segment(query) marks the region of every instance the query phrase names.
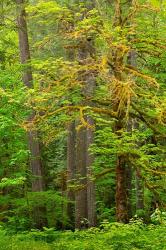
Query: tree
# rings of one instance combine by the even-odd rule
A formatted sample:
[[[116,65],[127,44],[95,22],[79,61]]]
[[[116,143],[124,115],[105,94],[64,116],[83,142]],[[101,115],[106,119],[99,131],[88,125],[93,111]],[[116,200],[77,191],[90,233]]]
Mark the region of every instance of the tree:
[[[17,8],[17,21],[18,27],[19,41],[20,55],[21,63],[24,67],[23,74],[23,81],[26,87],[28,88],[32,88],[33,84],[32,70],[30,64],[30,51],[28,37],[27,23],[26,20],[25,4],[24,0],[16,0]],[[40,149],[38,136],[37,131],[33,130],[32,130],[28,132],[28,141],[29,149],[31,154],[30,159],[30,167],[33,175],[32,186],[32,191],[42,191],[44,187],[44,184],[42,174],[42,165],[40,155]],[[33,113],[29,118],[29,122],[33,119],[34,115]]]
[[[32,228],[53,227],[57,229],[73,229],[75,220],[76,228],[96,226],[96,213],[98,225],[105,219],[112,222],[116,220],[125,223],[134,215],[143,216],[147,222],[156,206],[164,208],[165,196],[165,96],[165,37],[164,26],[165,16],[159,11],[160,6],[157,2],[133,1],[98,1],[92,6],[90,1],[34,1],[24,5],[17,3],[19,13],[23,11],[25,6],[28,14],[28,35],[27,28],[19,30],[20,38],[20,49],[24,55],[20,67],[16,33],[11,21],[13,14],[13,4],[3,1],[6,5],[1,6],[3,30],[0,34],[0,94],[1,98],[0,123],[0,139],[2,148],[0,152],[1,178],[0,186],[3,190],[3,196],[1,202],[3,215],[9,226],[16,229],[25,230]],[[40,136],[42,147],[41,156],[45,171],[46,186],[44,192],[29,192],[27,164],[27,141],[25,137],[27,126],[35,128],[31,134],[36,133],[35,138]],[[26,24],[26,20],[19,14],[19,27]],[[31,146],[35,146],[39,142],[35,140]],[[23,73],[24,84],[20,80]],[[76,205],[76,210],[74,215],[74,205]],[[35,218],[37,213],[38,223]],[[6,211],[10,205],[10,211]]]

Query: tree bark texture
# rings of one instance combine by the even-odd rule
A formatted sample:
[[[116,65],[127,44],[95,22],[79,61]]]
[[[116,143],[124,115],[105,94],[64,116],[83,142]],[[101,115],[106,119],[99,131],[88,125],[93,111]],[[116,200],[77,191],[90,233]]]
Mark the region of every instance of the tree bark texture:
[[[132,168],[130,164],[128,162],[126,165],[126,185],[127,201],[127,205],[128,219],[131,219],[132,217]]]
[[[31,58],[28,37],[28,32],[27,27],[25,6],[25,1],[23,0],[16,0],[17,8],[17,14],[18,34],[19,38],[20,60],[24,68],[23,71],[23,81],[25,85],[29,88],[33,88],[33,80],[31,67],[27,64],[29,63]],[[34,178],[32,181],[32,191],[42,191],[44,186],[44,182],[42,176],[42,167],[40,155],[40,148],[38,139],[38,135],[37,131],[33,130],[28,132],[28,139],[29,149],[31,154],[30,163],[30,167]],[[30,121],[33,119],[34,115],[32,112],[31,118],[30,116],[28,120]]]
[[[118,222],[127,223],[129,219],[128,214],[128,207],[127,196],[126,179],[126,168],[125,170],[126,164],[125,159],[123,155],[122,156],[118,156],[116,168],[116,217]]]
[[[76,176],[77,180],[78,188],[76,191],[75,200],[75,228],[77,228],[79,229],[87,227],[88,220],[87,211],[87,176],[86,157],[86,129],[82,127],[80,128],[79,128],[77,132],[76,147]]]
[[[74,185],[75,176],[76,168],[76,137],[75,122],[73,121],[68,125],[68,129],[67,146],[67,198],[68,202],[67,207],[67,215],[69,219],[70,224],[72,224],[74,221],[74,209],[75,195],[74,191],[70,188],[70,185]]]
[[[76,135],[77,139],[76,152],[76,172],[78,183],[82,185],[82,190],[76,191],[76,222],[75,224],[76,228],[91,227],[96,225],[96,218],[95,195],[95,185],[92,179],[92,169],[91,167],[94,160],[93,155],[89,151],[90,146],[93,142],[94,136],[94,131],[90,128],[83,128],[78,130]],[[85,100],[83,102],[84,105],[91,105],[87,100],[93,96],[96,84],[94,73],[90,70],[80,79],[84,82],[84,86],[82,92]],[[81,47],[78,51],[78,57],[81,61],[86,63],[87,58],[91,58],[91,57],[94,52],[93,40],[86,40],[84,41],[80,41],[80,45]],[[94,1],[85,1],[88,11],[94,7]],[[84,118],[89,125],[93,125],[94,121],[93,121],[92,117],[85,116]]]
[[[87,156],[86,158],[87,172],[87,198],[88,216],[88,225],[89,227],[93,227],[96,226],[96,195],[95,184],[93,178],[93,174],[92,165],[94,161],[94,156],[90,151],[89,153],[89,149],[91,145],[94,141],[94,132],[91,128],[87,128],[87,132],[86,130],[87,136],[86,152]],[[94,124],[94,122],[92,118],[91,117],[87,117],[87,121],[92,127]]]
[[[132,173],[132,167],[130,162],[125,159],[125,156],[122,160],[122,155],[119,160],[117,165],[119,164],[123,165],[120,167],[119,165],[119,171],[117,168],[117,171],[121,172],[121,175],[119,174],[118,173],[117,180],[119,175],[119,177],[122,180],[119,180],[119,189],[123,187],[125,189],[120,191],[121,195],[123,194],[123,198],[121,197],[122,200],[121,201],[119,200],[120,204],[123,199],[123,206],[122,204],[116,205],[120,207],[118,208],[117,209],[117,217],[118,221],[127,223],[131,217],[132,218]],[[128,64],[132,66],[136,66],[136,55],[135,51],[130,51],[127,58]],[[131,133],[132,135],[133,124],[134,126],[134,121],[131,119],[129,119],[127,123],[127,127],[126,128],[127,132]],[[122,215],[119,214],[122,212]],[[117,198],[117,202],[118,204],[118,200]],[[123,170],[121,169],[122,167],[123,169]],[[117,196],[118,198],[118,193]],[[124,173],[124,177],[123,175]],[[123,181],[122,179],[123,177]],[[118,180],[117,181],[118,184]]]

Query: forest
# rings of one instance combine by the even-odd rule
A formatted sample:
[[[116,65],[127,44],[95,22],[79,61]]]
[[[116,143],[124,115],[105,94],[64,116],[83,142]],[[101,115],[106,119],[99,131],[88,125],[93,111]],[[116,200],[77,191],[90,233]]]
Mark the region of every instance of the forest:
[[[0,250],[145,250],[166,250],[166,0],[0,0]]]

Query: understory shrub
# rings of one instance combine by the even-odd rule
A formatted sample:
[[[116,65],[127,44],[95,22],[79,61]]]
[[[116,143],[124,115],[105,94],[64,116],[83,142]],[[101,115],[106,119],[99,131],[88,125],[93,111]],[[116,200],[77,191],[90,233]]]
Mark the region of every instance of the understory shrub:
[[[0,250],[102,250],[141,250],[139,249],[148,250],[166,250],[166,225],[152,225],[154,224],[146,225],[141,222],[143,221],[134,221],[126,225],[118,223],[109,223],[105,222],[98,228],[93,228],[86,230],[71,232],[73,231],[63,231],[65,232],[56,231],[52,228],[44,228],[44,231],[33,230],[30,232],[25,232],[20,234],[12,235],[8,235],[5,230],[1,229],[0,232]]]

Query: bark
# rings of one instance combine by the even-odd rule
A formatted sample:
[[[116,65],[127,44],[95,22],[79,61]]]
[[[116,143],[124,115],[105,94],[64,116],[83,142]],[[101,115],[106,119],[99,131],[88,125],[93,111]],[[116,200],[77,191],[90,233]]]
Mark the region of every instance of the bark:
[[[67,196],[66,194],[68,202],[67,205],[67,217],[69,221],[70,228],[73,227],[74,227],[75,223],[75,193],[74,191],[70,186],[75,184],[76,164],[76,134],[75,121],[70,121],[72,122],[68,125],[67,146]],[[75,52],[73,48],[68,48],[67,53],[66,52],[67,57],[70,61],[74,61],[75,59]],[[72,23],[70,29],[73,30],[74,28],[73,24]]]
[[[89,128],[82,128],[77,132],[76,159],[76,168],[77,178],[80,177],[79,184],[86,186],[85,188],[80,191],[77,191],[76,196],[76,220],[75,224],[76,228],[92,227],[96,225],[95,190],[95,185],[92,179],[92,171],[91,166],[93,162],[94,158],[92,154],[90,154],[89,150],[90,146],[93,142],[94,134],[93,130]],[[87,100],[93,96],[94,91],[96,83],[94,73],[89,70],[86,75],[80,80],[83,80],[85,84],[84,88],[82,89],[82,93],[85,98],[84,104],[91,105]],[[93,40],[88,40],[80,41],[81,48],[78,51],[78,57],[81,61],[86,63],[86,59],[90,57],[95,53],[93,44]],[[94,1],[86,1],[86,5],[88,10],[92,9],[94,6]],[[92,117],[84,117],[86,121],[90,124],[94,123]]]
[[[26,18],[26,13],[24,4],[25,4],[24,0],[16,0],[17,8],[17,16],[18,32],[19,40],[20,58],[21,64],[22,64],[24,68],[23,73],[23,81],[25,85],[29,88],[33,88],[33,80],[31,67],[27,64],[29,63],[31,58],[28,38],[28,34]],[[42,176],[42,167],[40,155],[40,150],[37,131],[29,131],[28,134],[28,139],[29,149],[31,154],[30,165],[31,170],[34,177],[32,181],[32,191],[42,191],[44,186],[44,184]],[[34,114],[31,115],[28,120],[30,121],[34,118]]]
[[[94,139],[94,128],[93,130],[94,125],[94,121],[92,117],[88,116],[87,115],[86,121],[87,119],[87,123],[92,127],[87,128],[87,135],[86,141],[87,139],[86,150],[86,154],[87,174],[87,198],[88,218],[88,227],[92,227],[96,226],[96,200],[95,183],[93,179],[93,172],[92,165],[94,161],[94,155],[89,150],[92,143],[93,145]],[[88,73],[86,82],[85,91],[85,95],[88,100],[90,100],[93,96],[96,86],[96,78],[93,71]],[[90,54],[96,53],[93,49],[93,41],[91,41],[89,45],[89,50]],[[90,101],[86,101],[87,106],[91,106],[93,105]]]
[[[79,229],[87,227],[88,220],[87,211],[87,188],[85,188],[79,189],[79,187],[86,187],[87,183],[87,177],[86,158],[86,129],[82,127],[77,132],[76,151],[76,179],[77,177],[78,190],[76,191],[75,200],[76,200],[75,207],[75,228],[77,228]]]
[[[117,156],[116,169],[116,193],[115,197],[116,203],[116,219],[118,222],[127,223],[129,222],[129,219],[131,215],[131,201],[130,197],[131,191],[131,182],[132,178],[131,173],[131,167],[128,163],[126,154],[118,154]],[[119,115],[119,116],[115,126],[115,133],[118,135],[119,139],[121,138],[123,129],[127,129],[126,128],[123,121],[124,120],[124,116],[123,111],[121,115]],[[121,79],[121,76],[117,75],[117,79]],[[114,108],[117,110],[117,107]]]
[[[17,18],[18,30],[19,40],[20,58],[21,63],[25,68],[25,70],[23,72],[23,81],[25,85],[29,88],[33,87],[32,82],[33,78],[32,77],[32,72],[31,67],[26,65],[30,60],[31,59],[30,52],[28,36],[28,32],[26,19],[25,2],[24,0],[16,0],[17,8],[17,13],[18,11]]]
[[[75,195],[74,191],[70,188],[70,185],[74,185],[75,174],[76,168],[76,135],[75,126],[75,122],[73,122],[69,124],[68,129],[67,148],[67,198],[68,202],[67,207],[67,215],[71,225],[74,221],[74,207]]]
[[[93,179],[93,174],[92,165],[94,161],[94,156],[90,151],[89,153],[89,149],[94,140],[94,131],[90,128],[88,128],[87,131],[87,143],[86,147],[87,153],[86,161],[87,167],[87,197],[88,215],[88,225],[89,227],[93,227],[96,226],[96,196],[95,187],[95,183]],[[94,122],[92,118],[91,117],[87,117],[87,121],[92,127],[94,124]]]
[[[127,207],[128,219],[131,219],[132,217],[132,169],[131,165],[127,164],[126,165],[126,185],[127,201]]]
[[[127,194],[126,181],[126,168],[125,170],[126,164],[125,159],[123,155],[119,156],[118,156],[116,168],[116,218],[118,222],[126,223],[129,221],[128,210]]]
[[[127,201],[128,217],[130,220],[132,217],[132,176],[133,178],[132,173],[132,167],[130,162],[128,160],[126,163],[126,185]],[[132,119],[131,119],[129,119],[127,125],[127,132],[129,132],[132,137],[133,121]],[[132,55],[131,56],[128,60],[132,59],[131,60],[130,62],[132,62],[133,58]],[[134,63],[135,59],[133,62]]]
[[[30,161],[30,168],[34,179],[32,181],[32,191],[34,192],[38,192],[43,191],[44,187],[44,184],[42,172],[42,165],[40,155],[40,150],[38,138],[37,131],[29,131],[28,134],[28,139],[29,149],[31,154]]]
[[[93,129],[89,128],[81,128],[81,129],[77,134],[77,147],[77,165],[79,162],[80,151],[79,146],[80,148],[82,147],[84,151],[82,151],[83,158],[80,159],[80,163],[83,159],[84,163],[81,165],[82,171],[81,173],[79,169],[77,169],[77,174],[80,174],[80,177],[84,179],[86,176],[86,181],[85,179],[84,183],[86,186],[85,190],[81,191],[80,190],[80,195],[84,197],[85,198],[78,198],[78,194],[77,192],[76,205],[76,214],[80,212],[80,211],[78,211],[78,207],[84,207],[84,212],[83,211],[80,213],[84,213],[81,216],[76,216],[76,223],[79,227],[78,228],[82,227],[81,226],[80,222],[78,222],[78,220],[82,219],[84,214],[85,217],[86,225],[87,227],[91,227],[96,225],[96,216],[95,195],[95,185],[93,179],[92,181],[93,172],[91,167],[94,160],[94,156],[89,152],[90,145],[93,143],[94,137],[94,133]],[[85,85],[83,90],[83,94],[86,100],[93,96],[94,91],[96,83],[95,80],[95,76],[94,78],[93,73],[89,72],[84,80],[85,81]],[[86,43],[86,50],[80,52],[80,57],[86,59],[87,55],[87,47],[88,45]],[[94,124],[92,117],[86,116],[85,119],[88,124],[93,126]],[[91,104],[90,102],[85,101],[85,104],[90,106]],[[85,202],[84,206],[81,202]],[[83,144],[82,146],[80,145]],[[85,194],[86,191],[86,196]],[[85,223],[84,226],[85,227]]]
[[[126,177],[126,192],[127,204],[127,208],[128,220],[132,218],[132,167],[130,162],[126,161],[125,168],[126,174],[125,179]],[[129,52],[128,57],[128,64],[136,67],[136,52],[133,50]],[[134,122],[132,118],[131,117],[128,121],[127,128],[127,132],[129,132],[132,136],[133,125],[134,127]]]

